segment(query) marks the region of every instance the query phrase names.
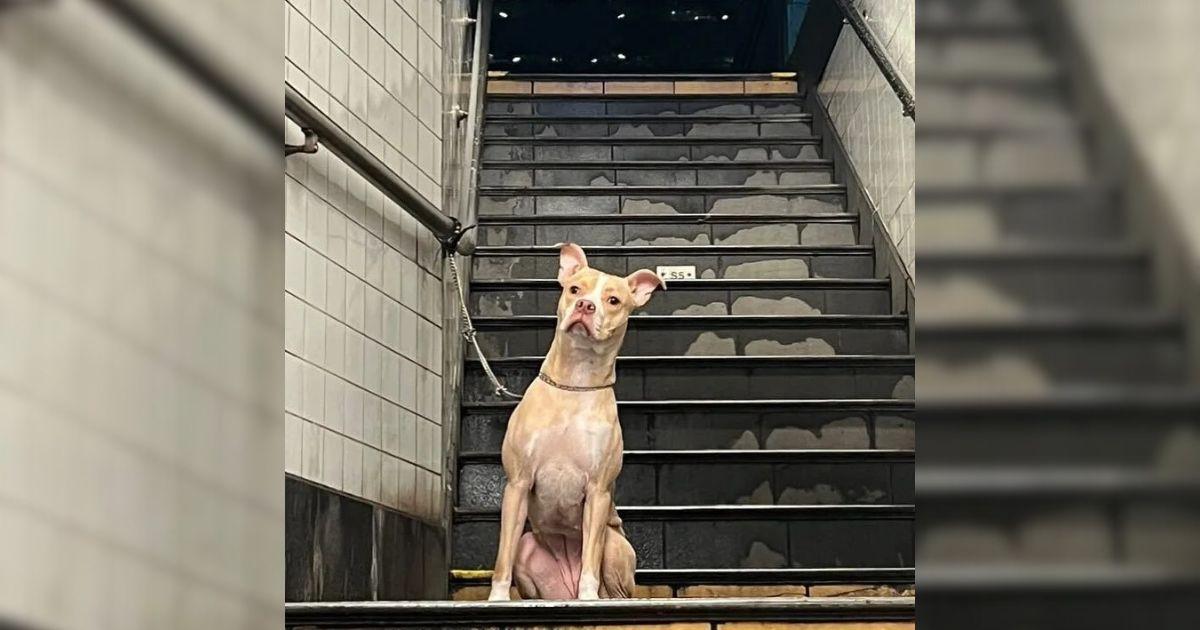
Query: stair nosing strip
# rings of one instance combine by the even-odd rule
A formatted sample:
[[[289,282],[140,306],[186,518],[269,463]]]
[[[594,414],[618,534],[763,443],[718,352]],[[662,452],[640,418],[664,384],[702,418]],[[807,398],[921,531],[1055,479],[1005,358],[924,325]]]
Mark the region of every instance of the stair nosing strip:
[[[801,278],[789,279],[755,278],[742,279],[730,278],[699,278],[672,280],[669,287],[673,290],[677,288],[699,289],[708,288],[731,290],[739,288],[745,289],[802,288],[831,290],[846,289],[885,289],[891,287],[891,281],[887,278]],[[511,289],[519,288],[536,289],[552,289],[559,290],[560,284],[556,279],[544,278],[514,278],[502,279],[471,280],[471,287],[482,290]]]
[[[569,160],[558,161],[536,160],[484,160],[480,162],[482,170],[512,170],[527,169],[550,170],[590,169],[607,170],[611,169],[644,170],[665,169],[688,170],[694,169],[745,170],[775,168],[789,168],[801,170],[817,170],[835,167],[832,160],[816,159],[798,159],[796,160],[717,161],[703,160],[621,160],[599,161]]]
[[[737,463],[796,464],[805,463],[915,463],[915,451],[910,449],[758,449],[683,449],[675,450],[631,449],[623,451],[624,464],[648,465],[652,464]],[[458,464],[500,464],[502,454],[498,451],[459,452]]]
[[[637,195],[744,195],[763,194],[786,195],[824,194],[829,195],[844,195],[847,187],[842,184],[808,184],[810,185],[778,186],[715,185],[674,185],[654,186],[642,185],[548,186],[478,186],[478,194],[482,196],[509,197],[536,196],[614,196]]]
[[[789,567],[776,569],[756,568],[642,568],[636,570],[637,584],[726,584],[749,583],[781,583],[767,578],[786,577],[804,584],[859,584],[863,583],[880,584],[911,584],[915,582],[915,569],[910,567],[812,567],[800,568]],[[450,581],[457,584],[486,583],[490,581],[491,570],[472,570],[450,569]]]
[[[731,407],[735,409],[806,407],[819,410],[832,408],[844,410],[859,410],[914,411],[916,407],[916,399],[745,399],[737,400],[703,399],[617,400],[617,407],[634,410],[641,408],[676,408],[697,407],[722,410]],[[497,401],[464,401],[460,407],[467,412],[515,408],[518,402],[510,399]]]
[[[797,520],[810,519],[875,520],[912,520],[915,515],[915,504],[818,504],[796,505],[758,505],[736,504],[662,506],[617,506],[617,512],[622,518],[634,521],[667,520],[683,518],[717,520],[760,520],[766,518]],[[455,506],[453,512],[455,523],[498,521],[500,516],[499,508],[463,508]]]
[[[1043,334],[1159,334],[1183,331],[1184,322],[1179,316],[1169,313],[1111,315],[1105,314],[1038,315],[1032,314],[1009,320],[925,320],[916,324],[917,333],[941,336],[974,335]]]
[[[771,137],[755,136],[739,137],[719,136],[699,138],[689,136],[637,137],[605,136],[556,137],[537,136],[533,137],[514,137],[488,136],[481,139],[482,145],[541,144],[547,145],[570,144],[597,146],[628,145],[650,145],[659,144],[697,146],[730,145],[772,146],[777,145],[821,145],[822,139],[816,136],[794,137]]]
[[[853,328],[873,329],[882,328],[903,328],[908,326],[909,318],[905,315],[886,314],[882,315],[823,314],[819,315],[632,315],[627,320],[638,328],[667,328],[697,326],[709,326],[717,328],[756,326],[766,328],[774,327]],[[490,331],[538,327],[551,327],[559,319],[554,315],[472,316],[477,328]]]
[[[564,123],[598,123],[645,122],[649,123],[666,122],[695,122],[704,123],[708,122],[763,123],[786,122],[810,122],[814,119],[811,113],[802,113],[784,114],[685,114],[674,113],[656,114],[598,114],[576,115],[541,114],[485,114],[484,122],[549,124]],[[491,136],[484,136],[485,140]]]
[[[758,363],[762,364],[777,363],[800,363],[881,364],[912,365],[915,360],[915,354],[877,354],[875,355],[658,355],[639,355],[619,356],[615,359],[618,364],[641,363]],[[493,364],[516,363],[534,363],[542,361],[546,357],[539,355],[494,357],[488,360]],[[464,359],[469,363],[478,363],[478,358],[468,357]]]
[[[630,213],[617,213],[598,215],[567,214],[549,215],[483,215],[477,218],[480,225],[601,224],[675,224],[694,225],[750,223],[813,223],[858,224],[858,215],[847,213],[769,214],[689,213],[663,214]]]
[[[803,255],[870,255],[875,251],[871,245],[808,246],[739,245],[671,245],[667,246],[639,245],[622,245],[618,246],[587,246],[586,251],[594,255],[625,255],[629,256],[642,254],[657,255],[718,255],[757,254],[768,255],[773,253]],[[534,245],[532,246],[481,246],[476,249],[474,256],[502,256],[521,255],[540,256],[559,255],[559,247]]]

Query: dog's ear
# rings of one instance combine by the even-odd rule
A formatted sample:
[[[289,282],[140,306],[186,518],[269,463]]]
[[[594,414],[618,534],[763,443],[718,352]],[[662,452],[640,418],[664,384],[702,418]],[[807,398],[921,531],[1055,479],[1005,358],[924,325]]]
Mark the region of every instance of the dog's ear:
[[[558,275],[558,280],[561,284],[565,284],[566,280],[587,267],[588,265],[586,256],[582,248],[575,244],[569,243],[559,243],[560,253],[560,263]]]
[[[634,302],[637,307],[644,306],[648,301],[655,290],[658,289],[666,290],[666,284],[664,280],[654,272],[647,269],[641,269],[627,276],[626,280],[632,293]]]

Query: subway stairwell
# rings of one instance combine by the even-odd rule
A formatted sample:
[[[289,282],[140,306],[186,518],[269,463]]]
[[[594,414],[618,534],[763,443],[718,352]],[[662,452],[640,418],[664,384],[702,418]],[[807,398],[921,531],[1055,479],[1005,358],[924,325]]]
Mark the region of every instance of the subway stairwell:
[[[869,228],[847,209],[846,192],[793,80],[759,76],[674,84],[671,77],[616,82],[594,77],[533,79],[510,76],[489,83],[481,160],[478,248],[472,263],[469,304],[485,351],[504,384],[518,393],[530,383],[551,340],[557,297],[557,243],[570,240],[584,246],[594,267],[618,273],[661,266],[695,266],[695,279],[674,280],[633,318],[618,365],[617,395],[626,453],[615,497],[638,557],[638,597],[893,596],[912,594],[913,571],[913,374],[908,313],[893,309],[892,280],[879,272]],[[452,590],[456,599],[484,599],[496,548],[499,499],[504,480],[498,453],[513,402],[497,398],[474,356],[466,357],[452,545]],[[881,618],[904,620],[910,609]],[[867,602],[861,619],[873,619]]]

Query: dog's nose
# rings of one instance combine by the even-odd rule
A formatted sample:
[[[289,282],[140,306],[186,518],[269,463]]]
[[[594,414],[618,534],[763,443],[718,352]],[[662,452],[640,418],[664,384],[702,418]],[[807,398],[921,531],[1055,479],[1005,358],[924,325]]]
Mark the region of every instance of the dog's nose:
[[[586,313],[594,313],[596,309],[595,305],[592,301],[585,299],[578,299],[575,305],[575,309],[578,311],[582,311]]]

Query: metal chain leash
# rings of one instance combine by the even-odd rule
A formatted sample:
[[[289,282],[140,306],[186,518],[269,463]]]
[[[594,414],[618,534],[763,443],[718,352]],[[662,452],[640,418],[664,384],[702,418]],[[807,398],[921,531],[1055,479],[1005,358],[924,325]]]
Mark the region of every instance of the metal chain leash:
[[[460,315],[463,329],[461,333],[464,339],[472,345],[475,351],[484,372],[494,387],[494,393],[499,396],[520,401],[523,395],[514,393],[505,387],[500,381],[492,369],[477,340],[477,332],[470,317],[465,297],[465,293],[456,262],[456,254],[452,251],[447,253],[447,258],[458,297],[460,309]]]

